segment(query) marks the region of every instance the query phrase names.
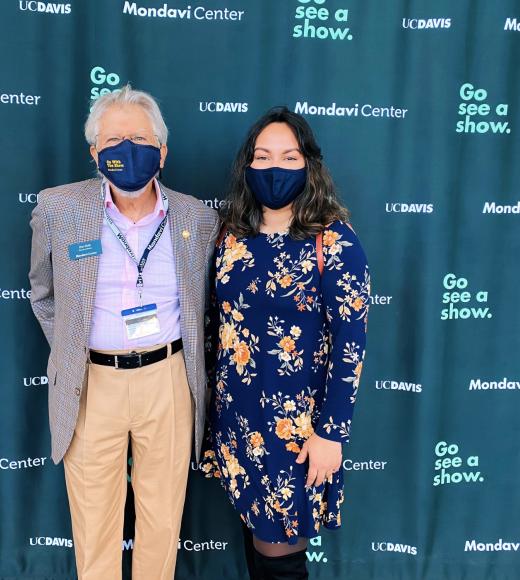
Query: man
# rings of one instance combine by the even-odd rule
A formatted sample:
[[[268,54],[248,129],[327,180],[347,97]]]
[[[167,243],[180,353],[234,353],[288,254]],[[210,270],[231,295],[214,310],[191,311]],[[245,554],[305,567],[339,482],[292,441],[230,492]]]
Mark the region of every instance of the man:
[[[128,440],[132,440],[132,476],[136,513],[136,529],[132,564],[134,580],[171,580],[173,575],[195,423],[195,444],[198,458],[203,434],[205,391],[203,323],[210,261],[218,231],[217,214],[198,200],[162,187],[156,178],[167,157],[167,127],[152,96],[127,86],[118,92],[104,95],[95,102],[84,128],[91,154],[103,176],[42,191],[31,221],[33,236],[30,278],[32,307],[51,347],[48,366],[50,423],[53,462],[64,461],[79,580],[120,580]]]

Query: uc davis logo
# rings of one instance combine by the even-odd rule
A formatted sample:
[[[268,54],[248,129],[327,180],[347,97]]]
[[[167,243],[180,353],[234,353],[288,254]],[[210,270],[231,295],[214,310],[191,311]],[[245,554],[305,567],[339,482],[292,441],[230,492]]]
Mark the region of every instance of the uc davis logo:
[[[411,382],[404,381],[388,380],[376,380],[375,388],[379,390],[383,389],[387,390],[402,391],[418,393],[422,393],[422,385]]]
[[[90,78],[93,85],[91,89],[91,98],[93,102],[102,95],[119,90],[117,87],[120,82],[120,76],[113,72],[107,73],[103,67],[99,66],[94,66],[90,72]]]
[[[18,199],[19,203],[25,203],[34,204],[38,203],[38,194],[36,193],[18,193]]]
[[[390,202],[386,202],[385,207],[385,211],[388,213],[421,213],[428,214],[433,213],[434,207],[432,203],[410,203]]]
[[[372,551],[393,552],[405,553],[411,555],[416,556],[418,551],[416,546],[405,544],[383,541],[385,542],[372,542]]]
[[[44,386],[48,384],[48,377],[46,376],[33,376],[29,377],[23,377],[23,382],[24,386],[29,387],[33,386],[37,387],[40,386]]]
[[[248,112],[248,103],[240,102],[231,102],[203,101],[199,101],[199,110],[202,112],[214,112],[218,113],[222,112],[239,113],[244,113]]]
[[[350,28],[347,24],[349,19],[349,10],[342,8],[331,10],[323,5],[328,1],[326,0],[297,0],[300,5],[296,7],[294,18],[297,23],[293,26],[293,38],[316,38],[322,40],[328,39],[333,40],[352,40],[353,36]]]
[[[53,546],[71,548],[73,547],[73,543],[72,539],[68,538],[50,537],[31,537],[29,540],[29,544],[32,546],[47,546],[45,547]]]
[[[29,0],[19,0],[19,9],[23,11],[27,11],[43,13],[58,14],[71,14],[71,5],[70,3]]]
[[[452,22],[452,18],[406,18],[406,17],[402,19],[402,27],[405,28],[418,30],[435,29],[450,29]]]

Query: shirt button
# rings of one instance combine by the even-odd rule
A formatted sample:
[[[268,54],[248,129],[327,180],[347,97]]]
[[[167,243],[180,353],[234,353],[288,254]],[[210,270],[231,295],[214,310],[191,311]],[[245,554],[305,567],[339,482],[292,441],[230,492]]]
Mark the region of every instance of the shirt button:
[[[78,396],[80,396],[81,392],[81,389],[77,387],[75,389],[75,394]]]

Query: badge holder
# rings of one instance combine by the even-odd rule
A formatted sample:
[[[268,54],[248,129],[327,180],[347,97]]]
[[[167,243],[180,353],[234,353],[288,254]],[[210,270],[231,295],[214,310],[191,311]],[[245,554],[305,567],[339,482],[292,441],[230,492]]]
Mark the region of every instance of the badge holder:
[[[128,339],[132,340],[156,334],[160,332],[160,326],[158,316],[157,304],[148,304],[120,311],[125,325]]]

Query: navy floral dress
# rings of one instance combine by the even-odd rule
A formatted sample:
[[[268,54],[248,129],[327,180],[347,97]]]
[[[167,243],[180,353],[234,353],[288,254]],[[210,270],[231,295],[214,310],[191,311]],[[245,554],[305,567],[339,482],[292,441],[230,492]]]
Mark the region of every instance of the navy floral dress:
[[[228,232],[217,249],[214,308],[216,360],[212,383],[209,448],[205,451],[202,468],[207,477],[219,477],[240,517],[259,539],[269,542],[296,542],[299,537],[314,537],[322,524],[332,529],[341,526],[340,505],[343,500],[343,474],[341,469],[321,486],[305,488],[307,465],[295,462],[303,444],[314,432],[326,439],[347,442],[363,363],[370,284],[366,258],[357,236],[347,224],[337,220],[323,231],[323,274],[318,269],[315,237],[302,241],[292,239],[288,234],[260,234],[254,237],[238,239]]]

